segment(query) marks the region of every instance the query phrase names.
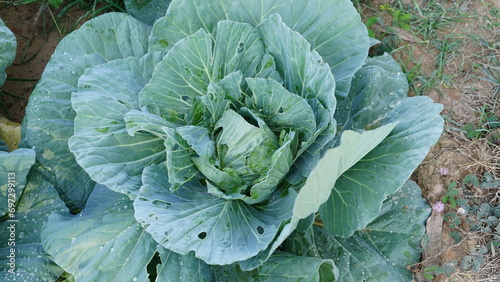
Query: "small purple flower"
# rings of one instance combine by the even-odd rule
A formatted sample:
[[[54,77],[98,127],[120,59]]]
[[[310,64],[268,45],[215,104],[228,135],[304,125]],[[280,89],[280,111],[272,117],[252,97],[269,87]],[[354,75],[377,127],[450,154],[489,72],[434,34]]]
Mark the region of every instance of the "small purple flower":
[[[441,201],[437,201],[439,202],[435,202],[432,206],[432,209],[436,212],[443,212],[445,207],[444,203],[441,202]]]
[[[441,176],[445,176],[449,175],[449,169],[445,168],[441,168],[440,167],[439,172],[441,175]]]

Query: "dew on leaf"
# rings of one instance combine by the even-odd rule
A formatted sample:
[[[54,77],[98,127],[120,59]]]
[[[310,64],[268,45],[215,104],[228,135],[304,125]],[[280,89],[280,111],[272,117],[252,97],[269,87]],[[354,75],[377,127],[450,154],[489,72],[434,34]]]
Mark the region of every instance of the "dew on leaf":
[[[399,100],[394,100],[390,102],[389,105],[390,108],[394,108],[399,105],[401,101]]]

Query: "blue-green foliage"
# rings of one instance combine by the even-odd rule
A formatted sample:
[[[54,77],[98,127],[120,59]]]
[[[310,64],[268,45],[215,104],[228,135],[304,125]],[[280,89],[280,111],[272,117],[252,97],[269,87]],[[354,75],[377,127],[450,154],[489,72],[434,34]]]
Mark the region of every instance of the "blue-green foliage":
[[[404,184],[442,132],[441,106],[424,97],[408,98],[406,79],[399,66],[389,55],[367,59],[369,39],[365,26],[349,0],[274,0],[268,1],[232,0],[173,0],[164,16],[155,21],[152,27],[124,14],[112,13],[93,19],[61,41],[31,98],[23,128],[26,144],[34,149],[45,173],[72,211],[84,210],[78,215],[58,211],[50,215],[40,237],[44,249],[54,261],[78,281],[108,280],[112,277],[140,282],[156,275],[158,281],[251,281],[259,279],[278,281],[308,280],[312,281],[412,279],[405,267],[419,256],[418,242],[428,210],[415,183]],[[311,227],[316,215],[316,223],[323,221],[324,228]]]

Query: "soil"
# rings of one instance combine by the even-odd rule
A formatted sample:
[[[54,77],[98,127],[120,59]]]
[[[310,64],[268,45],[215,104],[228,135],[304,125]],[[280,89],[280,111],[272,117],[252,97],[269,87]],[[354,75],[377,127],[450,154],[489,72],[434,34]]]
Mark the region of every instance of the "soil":
[[[0,99],[7,110],[0,108],[0,114],[16,122],[21,122],[24,116],[27,100],[43,71],[59,41],[67,34],[71,31],[79,27],[85,20],[78,21],[88,11],[80,9],[73,9],[58,18],[58,13],[63,7],[59,9],[51,9],[41,2],[30,3],[32,4],[18,5],[12,5],[0,6],[0,16],[10,30],[15,34],[17,42],[17,54],[13,64],[6,69],[8,77],[8,79],[0,89],[9,95],[1,95]]]
[[[456,42],[455,48],[446,53],[446,63],[442,70],[445,79],[422,93],[416,93],[425,86],[423,81],[416,81],[410,95],[425,94],[444,106],[442,114],[446,119],[445,130],[440,140],[412,176],[422,188],[424,195],[431,205],[440,199],[451,181],[460,182],[467,174],[473,174],[479,177],[485,172],[491,173],[496,179],[500,179],[500,147],[492,143],[486,136],[476,139],[467,138],[464,132],[457,130],[467,124],[478,124],[479,114],[483,110],[500,115],[500,104],[498,100],[498,84],[478,78],[485,77],[483,69],[491,63],[490,58],[497,58],[496,68],[499,69],[500,48],[493,46],[480,46],[481,38],[494,43],[500,42],[500,27],[498,18],[494,19],[488,7],[500,8],[500,0],[477,1],[473,0],[441,1],[435,0],[442,5],[455,5],[464,14],[462,18],[453,22],[445,29],[436,31],[435,38],[446,39],[448,43]],[[55,22],[52,17],[58,12],[38,3],[17,6],[13,5],[0,8],[0,16],[11,30],[15,33],[18,43],[16,60],[7,70],[9,79],[1,89],[12,96],[2,95],[0,98],[9,113],[0,107],[0,113],[17,122],[22,122],[28,98],[58,42],[68,33],[84,22],[76,22],[87,11],[74,9]],[[434,265],[442,265],[454,261],[458,262],[477,245],[483,243],[482,238],[477,236],[469,236],[457,244],[450,236],[451,229],[443,218],[443,214],[433,212],[427,223],[427,235],[430,243],[425,250],[422,263],[417,265],[417,270]],[[389,33],[396,36],[396,48],[403,50],[392,53],[394,57],[405,66],[407,71],[416,68],[420,68],[420,76],[431,77],[436,70],[436,58],[440,55],[439,50],[429,40],[401,28],[393,28],[389,32],[385,26],[376,26],[372,27],[378,34]],[[362,1],[364,21],[374,15],[381,15],[380,5],[387,3],[393,4],[395,0]],[[478,189],[471,188],[471,193],[480,201],[499,201],[494,196]],[[466,274],[474,278],[500,279],[500,274],[491,271],[483,273],[472,273]],[[421,0],[402,0],[410,5],[416,1],[423,7],[429,1]],[[450,171],[444,175],[439,171],[444,167]],[[438,281],[450,279],[442,275],[437,277]],[[384,22],[390,22],[391,18],[387,14]],[[463,219],[462,228],[467,229]],[[456,276],[454,281],[461,281]]]

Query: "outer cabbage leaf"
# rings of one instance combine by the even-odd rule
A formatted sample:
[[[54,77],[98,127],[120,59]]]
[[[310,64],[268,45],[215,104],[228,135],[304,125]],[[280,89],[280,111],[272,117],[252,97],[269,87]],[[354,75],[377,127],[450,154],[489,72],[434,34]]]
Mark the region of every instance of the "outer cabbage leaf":
[[[112,61],[89,69],[79,78],[78,91],[72,95],[72,105],[77,115],[74,122],[75,133],[69,140],[69,147],[74,154],[79,165],[96,181],[115,191],[124,193],[134,198],[141,185],[141,176],[143,168],[151,164],[159,163],[165,160],[165,154],[164,139],[144,131],[134,132],[133,136],[129,135],[132,125],[124,119],[131,116],[131,111],[139,109],[138,93],[144,87],[151,76],[155,65],[161,60],[161,53],[151,53],[141,58],[132,57]],[[146,112],[144,122],[157,122],[159,129],[166,124],[155,119],[150,119]],[[137,123],[142,122],[139,115],[133,121]]]
[[[158,251],[161,262],[157,267],[157,276],[156,281],[174,282],[181,281],[211,281],[212,271],[206,263],[199,259],[195,258],[192,253],[184,256],[173,252],[159,246]]]
[[[0,227],[2,231],[0,234],[0,281],[55,281],[65,272],[61,268],[51,261],[48,255],[43,251],[40,236],[41,229],[46,224],[49,214],[53,211],[57,211],[61,212],[67,210],[63,202],[59,199],[58,194],[54,187],[44,179],[42,175],[33,169],[28,176],[28,183],[17,203],[15,216],[10,218],[6,218],[0,222]],[[15,266],[14,274],[8,271],[12,268],[10,264],[11,248],[14,248],[15,262],[12,266]],[[16,237],[14,240],[11,240],[11,230]],[[14,224],[15,230],[11,228]],[[15,246],[11,245],[15,242]]]
[[[266,249],[275,236],[284,220],[290,218],[293,201],[296,195],[291,191],[286,195],[280,195],[281,191],[272,195],[269,200],[260,204],[250,206],[238,200],[226,200],[207,193],[206,188],[195,182],[186,183],[173,193],[169,190],[165,164],[145,168],[143,175],[143,185],[134,203],[136,218],[153,237],[158,243],[171,250],[180,254],[186,254],[193,250],[196,256],[209,264],[229,264],[255,256],[260,251]]]
[[[13,33],[6,26],[4,22],[0,18],[0,87],[4,84],[7,76],[5,70],[5,68],[12,64],[15,58],[16,54],[17,41]]]
[[[35,154],[34,150],[21,148],[10,152],[0,151],[0,217],[6,214],[9,209],[8,204],[14,204],[19,199],[26,184],[26,178],[30,169],[35,162]],[[9,190],[14,191],[14,193],[9,192]]]
[[[164,16],[170,3],[170,0],[125,0],[124,2],[127,12],[136,18],[149,25],[153,25],[156,20]]]
[[[356,73],[349,95],[344,99],[340,99],[335,116],[342,129],[367,130],[389,123],[398,122],[397,126],[386,139],[354,166],[347,171],[337,180],[329,199],[320,210],[321,216],[329,232],[333,235],[343,237],[349,237],[355,231],[363,228],[376,217],[379,212],[381,204],[387,195],[394,193],[401,186],[427,154],[431,146],[437,142],[443,127],[443,120],[439,114],[443,106],[433,103],[431,99],[424,97],[405,98],[408,87],[405,77],[396,61],[387,55],[368,59],[365,65]],[[332,144],[339,141],[337,137]]]
[[[65,270],[73,275],[76,281],[129,281],[133,277],[138,281],[146,281],[148,277],[146,267],[157,250],[157,245],[134,218],[132,201],[124,195],[116,193],[101,185],[97,184],[88,201],[86,208],[79,215],[72,215],[68,212],[62,213],[52,213],[49,217],[48,223],[43,229],[41,234],[43,247],[55,262]]]
[[[429,97],[413,97],[403,99],[399,105],[385,118],[381,120],[382,124],[399,121],[393,131],[379,145],[343,174],[336,182],[329,199],[320,209],[321,217],[328,231],[333,235],[343,237],[348,237],[355,231],[363,228],[376,217],[380,210],[382,201],[389,195],[397,191],[427,154],[431,146],[436,143],[440,136],[443,126],[443,120],[439,113],[443,107],[439,104],[435,104]]]
[[[402,71],[400,66],[388,53],[381,56],[367,59],[364,66],[357,72],[353,79],[351,88],[347,97],[338,100],[337,109],[335,113],[335,119],[342,130],[366,130],[380,126],[382,119],[406,97],[408,92],[408,85],[406,77]]]
[[[147,51],[147,40],[151,28],[128,15],[116,13],[109,13],[85,23],[82,27],[65,37],[59,44],[31,96],[23,126],[26,145],[32,147],[37,153],[37,159],[55,175],[56,186],[63,198],[67,199],[66,204],[73,209],[82,209],[95,184],[79,166],[69,149],[67,141],[73,134],[74,130],[73,121],[75,117],[75,113],[71,107],[71,93],[77,91],[78,78],[83,74],[85,70],[95,65],[104,63],[108,61],[131,56],[136,57],[142,57]]]
[[[297,224],[300,219],[303,219],[318,211],[321,205],[327,201],[338,178],[347,170],[353,166],[387,137],[397,124],[392,123],[373,130],[360,133],[353,131],[346,131],[342,133],[340,145],[325,152],[322,158],[314,168],[297,195],[295,202],[291,224]],[[358,207],[353,203],[353,207]]]
[[[316,227],[305,232],[299,232],[290,237],[285,244],[287,251],[301,255],[318,256],[336,261],[340,271],[339,281],[409,281],[413,278],[406,266],[419,261],[421,253],[420,241],[425,232],[425,222],[430,213],[430,209],[426,201],[422,197],[420,188],[412,181],[407,181],[400,190],[384,202],[380,213],[375,220],[365,228],[356,232],[350,238],[338,238],[330,235],[322,228]]]
[[[298,256],[285,252],[277,251],[261,266],[254,270],[244,272],[237,266],[233,266],[213,267],[213,281],[326,281],[334,281],[338,278],[339,272],[332,260],[318,258]]]
[[[336,81],[343,81],[343,89],[336,94],[343,96],[347,95],[351,78],[364,62],[368,53],[369,42],[366,29],[351,2],[347,0],[339,0],[335,1],[327,0],[300,1],[294,0],[219,0],[215,1],[197,0],[173,0],[170,5],[166,15],[155,23],[150,40],[151,50],[166,50],[178,41],[202,28],[213,34],[217,22],[226,19],[248,23],[255,26],[270,16],[276,13],[280,14],[285,24],[305,37],[330,66]]]

